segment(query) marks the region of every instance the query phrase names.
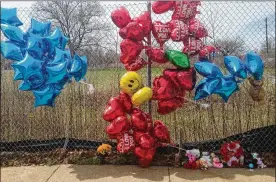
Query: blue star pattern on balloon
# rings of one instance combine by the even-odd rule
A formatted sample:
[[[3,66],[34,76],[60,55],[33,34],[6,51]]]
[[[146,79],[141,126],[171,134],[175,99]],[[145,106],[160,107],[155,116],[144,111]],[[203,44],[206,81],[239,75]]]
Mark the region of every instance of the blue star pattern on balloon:
[[[246,79],[248,75],[248,71],[254,78],[254,79],[258,80],[262,79],[263,72],[264,70],[263,66],[263,62],[260,56],[254,52],[251,51],[245,55],[245,64],[242,60],[235,56],[224,56],[224,63],[226,68],[230,74],[228,75],[223,75],[219,67],[213,63],[212,63],[207,60],[195,62],[194,66],[197,72],[204,77],[201,81],[197,84],[195,93],[194,100],[199,100],[207,97],[213,94],[217,94],[217,95],[221,96],[224,101],[227,102],[230,96],[235,92],[239,90],[238,83],[240,83],[244,80],[239,80],[238,78],[242,79]]]
[[[7,40],[1,42],[1,53],[4,57],[13,61],[12,66],[14,70],[14,80],[22,80],[19,86],[19,90],[26,91],[32,91],[35,97],[35,107],[42,106],[54,106],[55,99],[61,92],[65,85],[71,81],[73,77],[77,82],[84,79],[87,69],[87,60],[85,56],[79,56],[75,54],[73,59],[69,50],[65,49],[68,39],[57,27],[54,32],[50,33],[51,26],[51,22],[40,22],[34,19],[31,19],[31,25],[27,32],[23,32],[18,26],[22,25],[21,21],[16,17],[16,8],[10,9],[1,8],[1,30],[6,38]]]

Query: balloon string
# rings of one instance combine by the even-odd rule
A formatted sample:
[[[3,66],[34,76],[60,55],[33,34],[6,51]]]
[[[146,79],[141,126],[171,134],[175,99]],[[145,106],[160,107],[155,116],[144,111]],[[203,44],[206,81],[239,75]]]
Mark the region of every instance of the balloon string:
[[[194,104],[200,105],[201,106],[205,108],[207,108],[211,105],[204,103],[205,104],[195,102],[195,101],[185,98],[184,97],[185,100]]]
[[[86,84],[88,87],[88,92],[87,93],[89,94],[93,94],[95,92],[95,88],[94,88],[93,84],[90,84],[83,81],[79,81],[79,83]]]

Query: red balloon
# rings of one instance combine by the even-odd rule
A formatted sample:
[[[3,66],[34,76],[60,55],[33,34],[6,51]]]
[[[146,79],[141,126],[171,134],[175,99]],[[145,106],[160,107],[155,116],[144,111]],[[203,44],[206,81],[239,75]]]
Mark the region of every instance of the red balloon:
[[[170,142],[170,137],[168,129],[164,124],[162,121],[158,120],[154,122],[153,135],[157,140],[161,142],[168,143]]]
[[[130,125],[130,123],[129,123],[127,118],[124,116],[120,116],[118,117],[111,122],[106,128],[106,133],[109,135],[117,135],[128,130]]]
[[[163,50],[159,48],[150,48],[146,50],[146,53],[149,58],[150,59],[155,62],[160,63],[166,63],[169,61],[165,58],[165,54],[164,50]]]
[[[112,10],[111,16],[112,20],[117,27],[122,28],[126,26],[131,20],[128,10],[124,7],[121,6],[121,7],[113,11]]]
[[[107,105],[103,114],[103,119],[107,121],[111,121],[120,116],[125,116],[125,111],[121,103],[119,98],[118,97],[114,97],[110,99]]]
[[[151,115],[147,113],[142,113],[145,115],[147,123],[147,132],[150,132],[152,129],[153,128],[152,123],[152,119]]]
[[[126,132],[122,134],[118,137],[117,150],[120,153],[127,153],[131,151],[135,148],[135,142],[133,137],[130,133]]]
[[[153,82],[153,96],[152,98],[156,100],[165,99],[170,99],[175,97],[176,96],[175,87],[172,81],[167,78],[163,76],[158,76],[160,77],[156,77]]]
[[[172,40],[177,42],[179,41],[183,41],[187,39],[188,33],[189,28],[188,27],[185,23],[179,20],[172,20],[170,23],[170,28],[171,32],[170,36]]]
[[[138,159],[138,163],[140,167],[145,168],[149,167],[152,161],[153,160],[143,159]]]
[[[156,14],[161,14],[166,12],[172,9],[172,7],[173,9],[175,5],[175,1],[155,1],[154,3],[153,1],[152,8],[153,12]]]
[[[200,50],[201,50],[204,45],[202,41],[203,40],[198,39],[194,37],[189,37],[189,39],[188,40],[183,42],[184,44],[183,53],[186,54],[193,55],[198,54]]]
[[[143,111],[137,108],[134,108],[132,113],[131,116],[131,120],[132,126],[134,130],[138,130],[141,131],[146,132],[148,127],[148,122],[147,117]]]
[[[175,10],[172,16],[172,19],[180,20],[182,21],[186,21],[188,19],[195,17],[199,12],[197,10],[198,3],[195,3],[191,1],[177,1],[175,6]]]
[[[184,90],[186,90],[190,91],[194,89],[196,82],[196,72],[194,68],[195,67],[192,67],[188,70],[184,70],[180,71],[177,73],[177,77],[176,77],[179,84]]]
[[[206,46],[205,46],[201,49],[199,53],[199,57],[203,58],[207,58],[210,54],[216,52],[217,48],[216,50],[216,47],[208,45]]]
[[[138,56],[141,52],[143,48],[143,44],[140,42],[135,42],[129,39],[125,39],[121,42],[120,46],[121,52],[120,61],[124,64],[131,62],[133,60],[137,59]]]
[[[152,24],[150,15],[148,11],[143,12],[140,16],[139,16],[132,21],[134,21],[138,23],[141,28],[142,28],[144,37],[149,35],[150,32],[152,27]]]
[[[131,22],[125,27],[126,31],[125,29],[126,33],[126,38],[130,39],[134,41],[139,41],[143,40],[144,37],[143,30],[139,25],[137,22]]]
[[[135,147],[134,151],[134,155],[139,159],[141,159],[152,160],[156,152],[156,149],[154,148],[146,149],[139,147]]]
[[[124,39],[128,38],[127,37],[127,32],[125,31],[127,31],[126,27],[122,27],[124,28],[120,28],[119,33],[120,36]]]
[[[159,21],[155,21],[154,23],[153,21],[153,30],[152,28],[153,35],[158,43],[159,43],[162,48],[163,46],[163,45],[166,41],[170,39],[170,30],[169,23],[165,23],[165,24]]]
[[[135,131],[134,129],[133,134],[134,140],[137,144],[139,141],[140,136],[141,136],[146,133],[139,131]]]
[[[135,60],[133,61],[128,62],[130,63],[123,64],[125,65],[125,69],[128,71],[137,71],[144,67],[147,63],[143,58],[139,57]]]
[[[208,36],[208,32],[206,28],[205,28],[203,24],[200,23],[200,21],[194,18],[190,20],[189,23],[189,31],[194,37],[198,38],[202,38]]]
[[[179,84],[177,78],[177,73],[180,71],[176,69],[166,69],[163,71],[163,75],[167,78],[173,82],[176,87],[179,87]]]
[[[177,98],[172,98],[174,99],[166,100],[159,100],[158,103],[158,107],[157,112],[162,115],[168,114],[174,111],[179,107],[182,107],[183,103],[184,105],[184,100],[185,99],[181,100]]]
[[[122,103],[123,106],[125,111],[128,113],[131,113],[132,111],[133,105],[131,99],[131,98],[127,93],[121,92],[120,93],[119,98],[121,103]]]
[[[139,137],[139,142],[138,142],[140,147],[145,149],[149,149],[154,147],[156,142],[154,138],[150,135],[147,133],[144,134]]]

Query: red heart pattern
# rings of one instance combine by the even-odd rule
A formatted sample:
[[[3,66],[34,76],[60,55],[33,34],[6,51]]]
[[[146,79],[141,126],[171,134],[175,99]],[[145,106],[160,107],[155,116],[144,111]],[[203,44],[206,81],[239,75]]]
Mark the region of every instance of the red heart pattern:
[[[155,21],[154,23],[153,21],[153,27],[152,31],[153,35],[158,43],[160,44],[160,47],[163,47],[163,45],[166,41],[170,39],[170,30],[169,23],[165,23],[165,24],[159,21]]]
[[[189,29],[187,25],[183,22],[179,20],[172,20],[170,23],[170,28],[171,32],[170,36],[172,40],[177,42],[186,40],[189,32],[188,31]]]
[[[117,151],[120,153],[127,153],[131,151],[135,148],[135,142],[133,137],[130,133],[126,132],[122,134],[118,137]]]

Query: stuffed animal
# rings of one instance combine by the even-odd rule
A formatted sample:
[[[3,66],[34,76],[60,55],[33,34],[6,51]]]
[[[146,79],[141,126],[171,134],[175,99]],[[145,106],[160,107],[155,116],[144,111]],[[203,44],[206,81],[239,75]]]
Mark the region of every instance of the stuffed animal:
[[[211,155],[214,169],[215,168],[223,168],[223,164],[222,164],[217,156],[213,153]]]
[[[265,103],[264,97],[265,99],[265,92],[263,86],[262,88],[263,84],[263,81],[261,80],[256,80],[252,77],[250,77],[248,78],[250,85],[251,83],[251,85],[248,92],[250,93],[248,94],[252,97],[253,101],[256,101],[261,105]]]
[[[214,165],[212,165],[210,156],[208,152],[202,152],[202,155],[201,160],[207,161],[206,162],[208,167],[212,167]]]

